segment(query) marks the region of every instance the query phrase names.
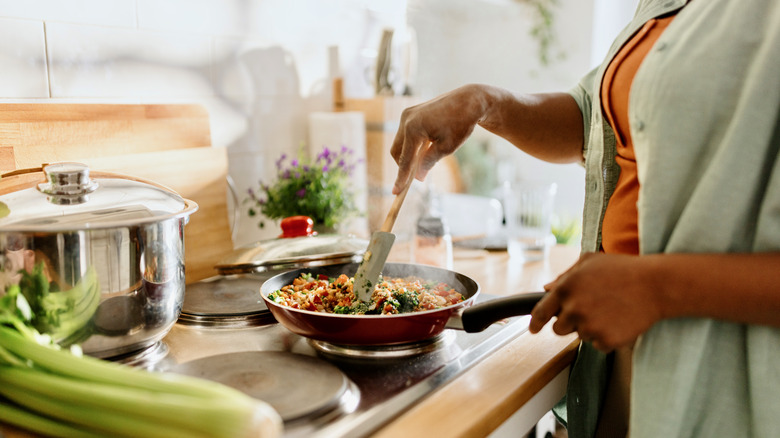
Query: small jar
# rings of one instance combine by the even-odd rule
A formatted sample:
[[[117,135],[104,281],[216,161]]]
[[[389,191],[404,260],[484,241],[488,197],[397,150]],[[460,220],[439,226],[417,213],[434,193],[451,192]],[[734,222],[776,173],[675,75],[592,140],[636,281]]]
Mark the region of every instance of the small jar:
[[[438,199],[430,193],[428,193],[423,212],[418,220],[416,224],[414,240],[414,254],[415,262],[422,264],[440,267],[448,269],[452,269],[453,265],[453,251],[451,235],[448,227],[438,208]]]

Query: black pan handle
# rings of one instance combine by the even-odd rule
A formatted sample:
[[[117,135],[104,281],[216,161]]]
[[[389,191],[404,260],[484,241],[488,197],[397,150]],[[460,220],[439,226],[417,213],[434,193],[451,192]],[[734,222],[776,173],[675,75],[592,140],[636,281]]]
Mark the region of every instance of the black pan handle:
[[[534,307],[546,294],[546,292],[535,292],[531,293],[522,293],[506,297],[493,299],[487,302],[472,306],[464,310],[460,316],[462,324],[462,328],[467,332],[472,333],[480,332],[484,330],[492,324],[505,318],[530,314]]]

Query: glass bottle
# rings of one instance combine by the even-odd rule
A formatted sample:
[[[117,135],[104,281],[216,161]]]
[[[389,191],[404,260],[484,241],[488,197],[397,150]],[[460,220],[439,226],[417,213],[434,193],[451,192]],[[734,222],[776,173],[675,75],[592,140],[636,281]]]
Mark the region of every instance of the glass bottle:
[[[424,198],[422,212],[416,223],[414,242],[414,255],[416,263],[441,267],[447,269],[453,269],[453,251],[451,235],[441,211],[439,198],[429,189]]]

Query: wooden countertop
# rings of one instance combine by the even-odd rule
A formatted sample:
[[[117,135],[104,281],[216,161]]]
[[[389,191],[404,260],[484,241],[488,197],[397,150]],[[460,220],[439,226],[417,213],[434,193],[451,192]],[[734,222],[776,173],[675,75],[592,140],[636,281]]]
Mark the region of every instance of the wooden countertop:
[[[524,406],[566,369],[574,359],[579,340],[576,335],[560,336],[553,334],[549,324],[537,335],[526,333],[513,340],[445,386],[436,391],[375,434],[374,438],[413,436],[482,437],[487,436]],[[477,280],[485,294],[504,295],[542,290],[542,286],[555,278],[575,262],[579,254],[578,248],[558,245],[551,250],[550,258],[545,261],[523,263],[509,258],[506,252],[496,252],[455,250],[454,269]],[[430,421],[445,418],[455,421]],[[526,432],[517,430],[518,435]],[[543,406],[548,411],[551,406]]]

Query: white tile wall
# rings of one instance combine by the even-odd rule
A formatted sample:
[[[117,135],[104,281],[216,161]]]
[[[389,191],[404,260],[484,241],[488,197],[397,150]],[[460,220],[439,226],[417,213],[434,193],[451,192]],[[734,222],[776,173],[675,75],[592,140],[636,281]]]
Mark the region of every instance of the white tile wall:
[[[46,21],[55,21],[86,24],[94,24],[104,26],[136,27],[136,0],[27,0],[23,1],[15,0],[0,0],[0,17],[31,19]]]
[[[215,35],[221,35],[242,36],[247,34],[245,11],[245,1],[237,0],[137,0],[138,14],[138,26],[142,29],[151,29],[165,31],[177,31]]]
[[[339,67],[349,80],[344,89],[358,93],[354,77],[364,77],[385,26],[404,30],[407,21],[415,27],[419,44],[419,64],[415,92],[424,99],[467,82],[486,82],[528,92],[567,88],[588,68],[593,0],[561,1],[557,21],[565,60],[543,70],[535,61],[535,43],[527,37],[530,24],[528,7],[514,0],[213,0],[0,0],[0,101],[152,103],[201,103],[210,111],[213,145],[228,148],[232,175],[241,196],[260,179],[273,178],[273,162],[281,152],[294,153],[307,139],[307,113],[329,109],[328,47],[339,46]],[[277,235],[276,230],[257,231],[255,221],[245,217],[240,226],[239,241],[244,242]],[[568,177],[578,181],[580,175],[562,170]]]
[[[7,98],[49,98],[44,30],[43,22],[37,21],[0,19],[0,65],[4,66],[0,70],[0,96]]]
[[[211,39],[207,36],[145,31],[120,28],[78,25],[54,22],[46,24],[52,97],[150,97],[213,96],[215,92],[211,84]]]

